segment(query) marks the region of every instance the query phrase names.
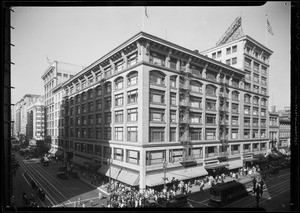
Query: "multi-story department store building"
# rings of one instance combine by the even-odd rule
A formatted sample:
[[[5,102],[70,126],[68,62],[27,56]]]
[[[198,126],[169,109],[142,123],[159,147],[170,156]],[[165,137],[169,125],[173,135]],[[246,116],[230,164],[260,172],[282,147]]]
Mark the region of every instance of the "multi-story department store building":
[[[98,172],[130,185],[137,185],[141,187],[159,185],[164,183],[164,172],[169,181],[174,177],[180,180],[207,175],[209,170],[220,168],[225,166],[230,169],[241,167],[246,158],[251,159],[254,155],[258,155],[266,152],[269,145],[267,118],[268,94],[267,96],[268,60],[272,51],[265,47],[248,36],[243,37],[229,44],[218,46],[217,52],[230,47],[239,67],[235,67],[190,50],[170,42],[146,33],[140,32],[62,84],[65,95],[61,119],[61,124],[66,127],[60,143],[65,151],[73,151],[73,162],[82,165],[87,161],[102,164]],[[257,50],[260,56],[255,56]],[[255,55],[250,51],[255,50]]]

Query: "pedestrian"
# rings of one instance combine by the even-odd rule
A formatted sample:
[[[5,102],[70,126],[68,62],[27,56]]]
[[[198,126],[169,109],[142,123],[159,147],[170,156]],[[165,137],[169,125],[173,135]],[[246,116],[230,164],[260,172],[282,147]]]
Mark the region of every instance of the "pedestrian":
[[[257,185],[256,190],[256,200],[257,206],[256,204],[257,208],[259,205],[260,193],[260,189],[259,185]]]
[[[102,195],[100,191],[99,193],[99,201],[101,201],[102,197]]]
[[[90,203],[90,207],[93,207],[93,200],[91,198]]]
[[[79,195],[78,200],[78,204],[81,205],[81,197]]]
[[[263,188],[264,182],[261,178],[260,185],[260,194],[262,197],[263,192]]]
[[[83,209],[85,207],[85,203],[83,203],[82,205]]]
[[[255,193],[256,187],[256,182],[257,182],[255,177],[254,176],[253,183],[253,193]]]

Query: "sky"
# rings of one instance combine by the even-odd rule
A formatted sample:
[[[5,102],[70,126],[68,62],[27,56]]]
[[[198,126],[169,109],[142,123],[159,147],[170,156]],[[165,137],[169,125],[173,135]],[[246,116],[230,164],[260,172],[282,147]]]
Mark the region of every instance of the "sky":
[[[145,7],[116,7],[23,7],[12,7],[14,11],[11,15],[11,26],[15,29],[11,29],[11,43],[15,45],[11,50],[11,59],[14,64],[11,69],[11,85],[16,88],[12,90],[12,103],[16,103],[26,94],[36,94],[43,95],[44,87],[41,77],[49,65],[47,58],[51,61],[55,60],[83,66],[87,66],[94,62],[125,41],[141,31],[157,36],[191,50],[198,49],[200,52],[214,47],[218,41],[237,16],[242,16],[242,27],[244,34],[249,36],[273,51],[270,62],[269,79],[269,110],[271,105],[275,105],[278,110],[290,105],[290,52],[291,2],[268,2],[261,6],[233,7],[173,6],[166,7],[152,6],[147,7],[148,18],[145,14]],[[266,33],[266,13],[273,31],[273,35]]]

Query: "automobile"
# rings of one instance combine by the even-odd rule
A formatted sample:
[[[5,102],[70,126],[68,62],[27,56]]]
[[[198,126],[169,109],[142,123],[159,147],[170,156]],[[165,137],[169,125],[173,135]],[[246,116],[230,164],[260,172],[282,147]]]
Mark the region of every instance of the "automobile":
[[[42,201],[45,201],[45,194],[42,188],[39,187],[37,190],[37,193],[39,197]]]
[[[57,178],[64,179],[68,179],[68,176],[66,172],[60,172],[57,174]]]
[[[44,157],[41,157],[40,161],[42,164],[45,160]]]
[[[29,156],[26,156],[25,159],[26,160],[30,159]]]

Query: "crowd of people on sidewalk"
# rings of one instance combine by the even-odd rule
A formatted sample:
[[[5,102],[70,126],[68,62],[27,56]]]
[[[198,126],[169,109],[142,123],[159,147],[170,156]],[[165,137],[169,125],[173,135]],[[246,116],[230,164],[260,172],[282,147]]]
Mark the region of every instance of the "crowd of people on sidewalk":
[[[151,187],[147,187],[146,189],[138,189],[138,187],[133,187],[112,179],[110,184],[108,178],[99,174],[99,173],[89,171],[76,168],[80,170],[81,177],[92,184],[105,190],[111,193],[108,199],[108,207],[116,208],[137,207],[144,207],[151,203],[159,204],[173,200],[176,195],[183,194],[188,194],[192,192],[192,187],[198,186],[200,191],[204,191],[204,188],[209,188],[219,183],[225,183],[227,178],[238,180],[247,176],[251,178],[256,182],[253,185],[253,193],[260,189],[260,196],[263,189],[263,178],[257,178],[262,171],[271,169],[269,167],[275,167],[279,162],[268,162],[269,165],[265,164],[257,165],[259,164],[246,165],[241,168],[231,171],[225,170],[211,171],[208,175],[187,180],[179,180],[174,177],[170,181],[166,178],[165,188],[163,185]],[[103,199],[102,195],[99,195],[99,200]]]

